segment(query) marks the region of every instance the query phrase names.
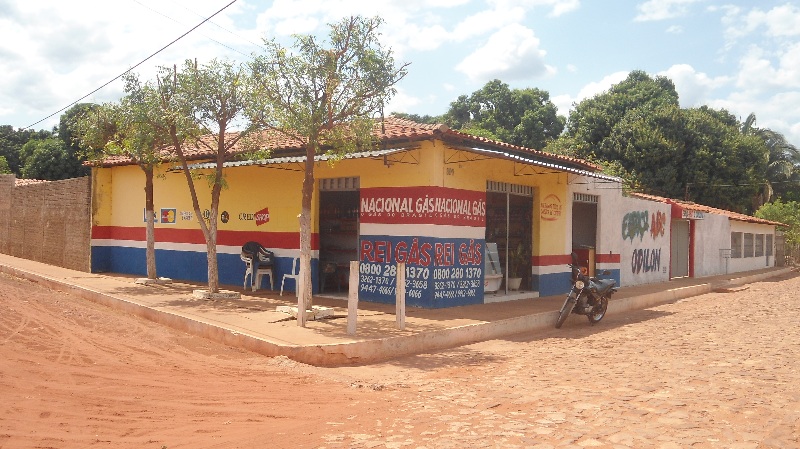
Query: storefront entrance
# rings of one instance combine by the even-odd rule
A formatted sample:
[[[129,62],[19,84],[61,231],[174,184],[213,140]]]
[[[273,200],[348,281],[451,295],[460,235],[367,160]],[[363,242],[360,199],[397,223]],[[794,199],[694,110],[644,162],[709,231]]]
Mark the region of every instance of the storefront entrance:
[[[486,240],[487,248],[497,246],[497,258],[502,269],[502,281],[495,288],[491,284],[491,274],[487,268],[486,277],[486,293],[490,293],[494,290],[504,293],[516,290],[531,291],[531,270],[533,190],[531,187],[498,182],[487,181],[486,212]]]
[[[344,293],[348,291],[350,261],[358,260],[359,218],[359,199],[358,178],[336,178],[320,180],[319,221],[319,237],[320,241],[319,260],[319,293]]]

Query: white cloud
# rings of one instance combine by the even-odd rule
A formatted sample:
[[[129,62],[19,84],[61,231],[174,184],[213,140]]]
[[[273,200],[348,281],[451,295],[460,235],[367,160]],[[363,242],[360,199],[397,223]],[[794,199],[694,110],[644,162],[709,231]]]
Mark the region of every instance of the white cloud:
[[[719,77],[713,78],[704,73],[699,73],[691,66],[687,64],[675,64],[665,71],[657,73],[672,80],[678,93],[681,107],[698,107],[707,104],[711,92],[728,84],[732,81],[727,77]]]
[[[568,116],[573,104],[578,103],[585,99],[592,97],[608,90],[614,85],[626,79],[629,73],[628,71],[619,71],[606,76],[599,81],[588,83],[574,96],[567,94],[552,96],[551,100],[556,106],[560,115]]]
[[[669,26],[666,30],[667,33],[672,34],[681,34],[684,32],[684,28],[682,26],[678,25],[671,25],[673,26]]]
[[[800,36],[800,8],[794,5],[787,4],[785,5],[776,7],[766,12],[756,9],[749,12],[744,18],[747,30],[754,30],[760,27],[765,27],[767,36],[776,37]]]
[[[549,17],[557,17],[579,9],[580,5],[580,0],[489,0],[489,3],[494,4],[496,9],[510,9],[520,7],[528,10],[540,7],[545,7],[550,9]]]
[[[636,6],[639,13],[634,19],[636,21],[656,21],[674,18],[684,16],[689,12],[689,6],[702,0],[649,0]]]
[[[539,40],[530,29],[514,23],[493,34],[484,45],[465,58],[456,66],[456,70],[466,74],[470,80],[480,82],[486,81],[496,78],[500,78],[507,82],[511,81],[531,79],[549,73],[554,73],[555,69],[545,64],[544,59],[546,52],[539,48]]]
[[[408,94],[403,88],[398,88],[396,93],[385,106],[385,114],[389,114],[393,112],[413,113],[415,108],[423,102],[418,98]]]
[[[800,41],[789,46],[777,54],[772,55],[757,46],[751,46],[748,52],[744,55],[739,64],[740,68],[736,86],[745,91],[762,92],[768,92],[777,90],[796,89],[800,88]],[[775,61],[770,60],[770,56],[775,56]]]
[[[576,102],[578,102],[609,90],[612,86],[621,82],[627,78],[630,72],[628,71],[619,71],[603,77],[600,81],[590,83],[584,86],[579,92],[575,99]]]

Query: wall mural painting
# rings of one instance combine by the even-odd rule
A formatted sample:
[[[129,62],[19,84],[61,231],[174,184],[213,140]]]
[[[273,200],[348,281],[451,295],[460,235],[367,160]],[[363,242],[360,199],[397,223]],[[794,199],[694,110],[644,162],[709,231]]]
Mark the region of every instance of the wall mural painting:
[[[633,251],[631,259],[631,269],[632,273],[637,274],[643,272],[647,273],[650,272],[659,272],[661,265],[661,248],[651,249],[642,249],[640,248]]]
[[[637,237],[639,242],[643,242],[644,236],[648,234],[654,240],[664,237],[667,223],[667,217],[666,213],[659,211],[651,213],[647,210],[643,211],[633,211],[628,213],[623,217],[621,228],[623,240],[629,240],[632,244]],[[633,274],[657,272],[661,269],[661,248],[636,248],[632,251],[631,260],[631,271]]]

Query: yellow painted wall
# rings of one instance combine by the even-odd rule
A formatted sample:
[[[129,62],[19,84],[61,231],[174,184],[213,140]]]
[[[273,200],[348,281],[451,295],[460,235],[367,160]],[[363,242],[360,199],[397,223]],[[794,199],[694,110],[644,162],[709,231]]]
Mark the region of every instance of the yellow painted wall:
[[[533,229],[534,255],[563,254],[567,239],[567,178],[565,174],[498,159],[491,159],[472,153],[462,153],[445,146],[443,141],[421,141],[421,148],[388,156],[389,160],[402,160],[386,165],[382,157],[342,160],[332,165],[327,162],[318,162],[315,168],[315,179],[359,176],[361,188],[419,186],[428,185],[485,192],[487,180],[530,186],[534,188]],[[232,167],[224,170],[227,187],[222,193],[219,210],[229,212],[229,223],[219,223],[219,230],[278,232],[298,232],[303,164],[283,164],[266,166]],[[95,203],[94,224],[101,226],[143,227],[144,175],[136,165],[119,167],[95,169]],[[157,227],[171,227],[177,229],[198,229],[185,177],[182,172],[167,172],[171,165],[164,164],[155,180],[155,197],[156,213],[162,208],[176,208],[177,216],[175,224],[158,223]],[[558,196],[563,207],[561,216],[551,221],[541,219],[542,200],[550,195]],[[195,180],[202,210],[210,208],[210,190],[204,178]],[[239,214],[251,214],[269,208],[270,221],[258,227],[254,220],[241,220]],[[316,187],[313,208],[316,214],[319,194]],[[314,220],[314,232],[318,226]]]

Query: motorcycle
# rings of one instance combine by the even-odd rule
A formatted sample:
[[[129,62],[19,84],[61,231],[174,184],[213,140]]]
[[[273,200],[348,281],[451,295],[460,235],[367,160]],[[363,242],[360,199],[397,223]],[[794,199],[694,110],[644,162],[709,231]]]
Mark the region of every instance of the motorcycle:
[[[611,295],[617,291],[615,279],[600,279],[586,275],[578,263],[576,254],[572,253],[572,263],[568,265],[572,272],[572,287],[560,311],[555,327],[560,328],[568,316],[572,313],[586,316],[592,325],[596,324],[605,316]],[[610,275],[610,271],[604,271],[602,275]]]

